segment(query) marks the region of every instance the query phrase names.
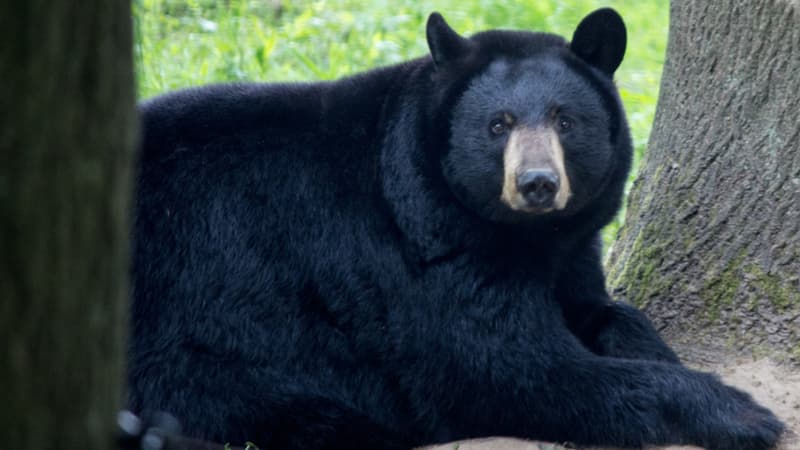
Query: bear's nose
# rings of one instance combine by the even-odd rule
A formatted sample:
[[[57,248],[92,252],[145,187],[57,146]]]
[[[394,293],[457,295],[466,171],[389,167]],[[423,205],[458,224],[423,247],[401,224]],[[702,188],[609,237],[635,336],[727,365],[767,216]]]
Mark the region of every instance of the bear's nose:
[[[559,177],[555,172],[549,169],[529,169],[517,175],[516,181],[518,190],[530,207],[537,208],[548,208],[552,207],[555,197],[559,189]]]

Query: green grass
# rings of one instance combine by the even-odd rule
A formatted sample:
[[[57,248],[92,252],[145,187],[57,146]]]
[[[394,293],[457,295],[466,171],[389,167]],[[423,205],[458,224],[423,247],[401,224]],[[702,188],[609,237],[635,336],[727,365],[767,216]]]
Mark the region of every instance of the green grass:
[[[282,1],[270,0],[136,0],[134,6],[136,37],[135,53],[139,96],[144,98],[178,88],[225,81],[246,80],[270,81],[332,79],[382,65],[394,63],[426,53],[424,23],[430,11],[439,10],[457,31],[468,34],[489,28],[512,28],[554,32],[569,37],[580,19],[595,8],[611,5],[621,13],[628,27],[628,51],[616,78],[629,118],[636,150],[635,168],[642,157],[653,119],[666,43],[668,12],[668,0],[630,0],[608,1],[582,0],[492,0],[440,0],[425,2],[406,0],[316,0]],[[606,244],[612,242],[621,222],[621,217],[603,231]]]

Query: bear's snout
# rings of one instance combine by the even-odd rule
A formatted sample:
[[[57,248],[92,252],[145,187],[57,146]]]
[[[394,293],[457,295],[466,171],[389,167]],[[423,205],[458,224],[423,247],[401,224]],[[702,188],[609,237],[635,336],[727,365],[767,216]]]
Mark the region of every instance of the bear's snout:
[[[547,213],[553,210],[564,210],[571,194],[570,181],[567,175],[563,149],[557,134],[551,127],[539,127],[531,128],[522,126],[512,131],[504,150],[503,159],[504,175],[501,201],[513,210],[535,214]]]
[[[527,207],[538,209],[547,209],[552,208],[556,195],[559,190],[559,178],[557,173],[550,169],[528,169],[517,175],[516,179],[517,189],[527,203]]]

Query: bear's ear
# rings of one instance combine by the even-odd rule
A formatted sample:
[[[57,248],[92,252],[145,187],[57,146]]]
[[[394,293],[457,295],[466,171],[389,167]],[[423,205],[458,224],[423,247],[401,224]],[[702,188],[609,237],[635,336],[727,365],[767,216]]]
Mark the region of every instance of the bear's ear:
[[[626,30],[623,20],[617,12],[610,8],[602,8],[591,13],[582,20],[574,32],[570,48],[579,57],[591,65],[611,76],[621,63],[626,49]]]
[[[469,51],[470,41],[457,33],[449,26],[441,15],[437,12],[432,12],[428,19],[426,27],[426,33],[429,49],[435,65],[437,69],[465,55]]]

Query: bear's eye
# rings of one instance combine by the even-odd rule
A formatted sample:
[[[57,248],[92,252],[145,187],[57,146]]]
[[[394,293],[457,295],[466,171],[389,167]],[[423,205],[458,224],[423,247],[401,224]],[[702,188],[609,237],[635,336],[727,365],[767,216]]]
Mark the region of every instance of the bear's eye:
[[[562,116],[557,118],[557,125],[559,130],[562,131],[567,131],[573,128],[574,124],[573,120],[568,117]]]
[[[494,119],[490,124],[490,130],[493,135],[500,135],[506,132],[509,126],[501,119]]]

